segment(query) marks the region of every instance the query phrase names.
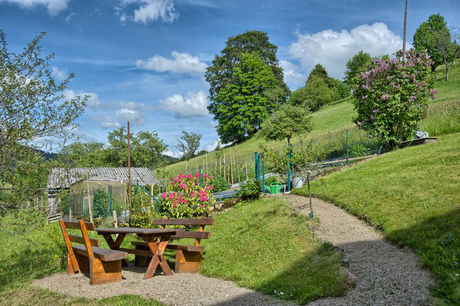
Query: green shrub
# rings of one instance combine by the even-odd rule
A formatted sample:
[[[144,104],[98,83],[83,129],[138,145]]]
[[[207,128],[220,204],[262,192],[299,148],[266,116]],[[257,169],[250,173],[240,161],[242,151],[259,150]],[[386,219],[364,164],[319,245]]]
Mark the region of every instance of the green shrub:
[[[152,204],[152,199],[149,195],[144,192],[140,192],[140,193],[132,195],[131,210],[130,212],[131,216],[131,224],[136,227],[147,228],[152,227],[153,218],[154,219],[162,217],[157,211],[154,205],[159,205],[156,203]]]
[[[241,189],[236,192],[236,196],[241,198],[243,200],[248,201],[252,201],[258,199],[260,196],[260,186],[258,181],[254,179],[251,179],[241,184]]]
[[[10,212],[0,219],[0,243],[2,247],[0,254],[0,291],[5,290],[35,278],[41,277],[63,269],[65,265],[65,260],[66,249],[58,223],[47,224],[45,211],[23,210],[13,212]]]
[[[212,181],[213,187],[214,185],[213,192],[217,192],[226,190],[230,188],[230,184],[226,179],[221,176],[214,176]]]

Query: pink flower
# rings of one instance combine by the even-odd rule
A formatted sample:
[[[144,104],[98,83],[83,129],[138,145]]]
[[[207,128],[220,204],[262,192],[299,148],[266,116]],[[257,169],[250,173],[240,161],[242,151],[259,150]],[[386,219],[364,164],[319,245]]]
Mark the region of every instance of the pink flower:
[[[205,207],[203,206],[205,205],[200,205],[201,208]]]
[[[203,176],[204,178],[207,177],[207,174],[202,174],[202,178]]]
[[[213,176],[208,177],[211,179],[209,180],[213,180]]]
[[[175,197],[175,193],[170,193],[169,196],[170,201],[171,200]]]
[[[187,199],[184,199],[183,203],[187,205],[188,201]]]
[[[187,176],[188,179],[191,179],[192,178],[192,174],[189,173]]]
[[[178,203],[176,199],[174,202],[174,208],[175,206],[175,205],[179,204]]]
[[[178,181],[178,177],[174,177],[173,180],[173,181],[177,182]]]
[[[164,193],[161,194],[161,198],[165,199],[167,195],[165,191]]]
[[[197,178],[199,178],[200,174],[199,176],[199,173],[196,173],[195,176]]]

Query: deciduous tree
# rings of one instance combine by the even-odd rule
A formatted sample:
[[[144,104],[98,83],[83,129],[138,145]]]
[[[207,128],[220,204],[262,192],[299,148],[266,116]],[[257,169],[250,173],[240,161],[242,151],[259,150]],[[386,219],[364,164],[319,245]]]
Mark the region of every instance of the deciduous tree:
[[[188,160],[196,155],[195,154],[198,149],[200,145],[200,141],[202,137],[202,135],[192,132],[188,133],[187,131],[182,131],[182,136],[178,139],[178,143],[176,146],[179,151],[183,153],[183,158],[187,160]]]
[[[24,177],[30,176],[35,177],[36,172],[43,167],[43,161],[31,147],[38,147],[38,143],[46,143],[52,137],[58,141],[65,139],[75,125],[75,121],[84,110],[87,98],[78,96],[72,99],[64,100],[63,90],[67,88],[74,75],[70,74],[61,82],[57,82],[49,69],[50,63],[54,56],[53,54],[42,57],[40,43],[45,34],[39,34],[19,53],[9,51],[5,34],[0,28],[0,168],[0,186],[9,186],[18,191],[15,204],[20,204],[22,198],[30,196],[30,192],[38,192],[35,185],[45,184],[41,182],[34,185],[24,186]],[[18,172],[25,175],[17,177]]]
[[[366,71],[368,70],[368,66],[370,65],[372,60],[371,56],[367,53],[361,51],[356,54],[349,60],[348,61],[346,65],[345,77],[345,81],[347,84],[351,84],[351,82],[354,76],[361,72]]]
[[[262,123],[265,119],[279,107],[280,101],[272,98],[270,90],[278,86],[278,81],[273,73],[271,68],[255,52],[243,54],[239,63],[234,67],[231,80],[225,86],[219,90],[216,100],[220,102],[212,104],[210,111],[218,122],[218,133],[221,139],[225,143],[233,142],[236,143],[241,142],[259,130]]]

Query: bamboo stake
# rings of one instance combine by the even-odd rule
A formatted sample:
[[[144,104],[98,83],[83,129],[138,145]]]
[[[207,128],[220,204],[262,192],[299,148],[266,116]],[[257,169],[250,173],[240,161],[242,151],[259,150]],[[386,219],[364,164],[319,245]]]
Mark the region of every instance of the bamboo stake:
[[[206,152],[205,157],[206,165],[205,170],[206,168],[206,172],[208,175],[208,159],[207,158],[208,154]]]
[[[239,163],[238,152],[236,154],[236,162],[237,166],[236,166],[237,168],[238,182],[241,182],[240,175]]]
[[[153,197],[154,190],[153,192],[154,187],[153,183],[152,185],[151,183],[151,194]],[[154,201],[152,197],[151,198],[151,203],[153,206],[154,202]]]
[[[90,222],[93,222],[92,205],[91,206],[90,195],[89,178],[89,171],[87,174],[87,189],[88,201],[88,205],[90,218]]]
[[[234,151],[233,151],[231,162],[231,176],[232,186],[234,183],[234,162],[235,156]]]
[[[221,170],[222,166],[222,157],[219,157],[219,175],[222,176],[222,170],[221,172],[222,168]]]
[[[248,172],[247,161],[245,161],[245,168],[246,178],[246,182],[248,179]]]
[[[223,159],[224,169],[223,173],[224,179],[228,180],[227,179],[226,174],[226,164],[225,153]]]

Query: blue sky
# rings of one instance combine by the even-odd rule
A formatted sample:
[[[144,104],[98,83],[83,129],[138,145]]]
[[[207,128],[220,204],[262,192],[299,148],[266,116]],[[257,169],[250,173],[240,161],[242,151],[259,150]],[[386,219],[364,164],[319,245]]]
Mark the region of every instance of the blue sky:
[[[277,55],[285,74],[285,80],[292,90],[302,86],[314,64],[321,63],[333,77],[342,78],[347,60],[361,50],[376,56],[392,53],[402,48],[404,0],[373,1],[363,0],[244,1],[178,0],[0,0],[0,27],[6,33],[10,49],[18,51],[38,33],[43,31],[48,33],[42,42],[44,54],[55,53],[52,68],[57,79],[73,71],[76,75],[65,94],[69,97],[79,94],[88,94],[91,98],[87,109],[78,121],[80,125],[75,132],[85,141],[106,142],[108,132],[123,125],[130,120],[133,131],[156,131],[169,147],[169,155],[180,156],[175,146],[182,130],[203,134],[201,149],[213,150],[218,138],[212,118],[207,111],[208,86],[203,77],[204,70],[224,47],[229,37],[251,30],[267,31],[270,41],[279,47]],[[411,43],[416,28],[432,14],[440,13],[451,27],[460,28],[460,0],[409,0],[407,42]]]

